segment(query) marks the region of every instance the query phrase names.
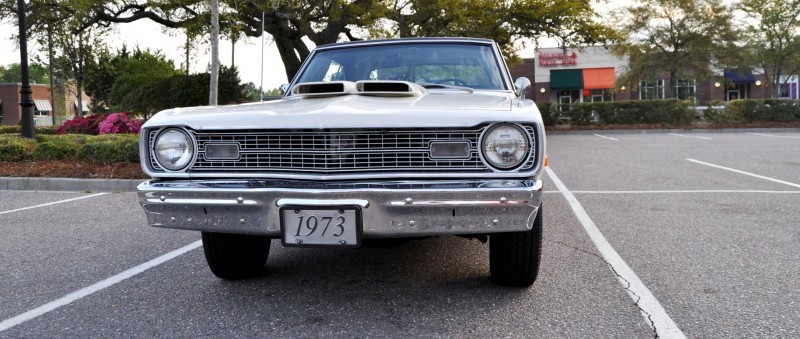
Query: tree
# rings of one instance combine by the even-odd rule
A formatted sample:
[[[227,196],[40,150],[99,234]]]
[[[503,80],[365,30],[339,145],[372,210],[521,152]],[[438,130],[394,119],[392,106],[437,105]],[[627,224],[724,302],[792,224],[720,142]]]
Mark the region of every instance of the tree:
[[[13,63],[7,66],[0,66],[0,83],[16,83],[21,82],[21,71],[19,63]],[[49,72],[47,66],[35,63],[29,64],[30,79],[31,83],[38,83],[42,84],[49,83]]]
[[[121,52],[115,63],[115,67],[113,71],[116,75],[110,90],[109,97],[111,106],[116,104],[122,102],[129,93],[152,80],[157,80],[169,78],[181,72],[175,68],[173,62],[157,51],[145,50],[141,50],[137,48],[129,56]]]
[[[676,82],[680,77],[689,76],[702,78],[713,74],[712,66],[721,66],[732,61],[727,60],[731,54],[727,52],[736,47],[737,35],[732,25],[731,9],[719,0],[643,0],[639,3],[626,8],[622,18],[615,20],[622,23],[621,31],[625,36],[625,42],[614,46],[612,50],[616,55],[629,57],[629,66],[617,81],[624,83],[638,84],[640,80],[652,80],[662,73],[668,73],[670,87],[674,90]],[[670,92],[673,98],[676,93]]]
[[[798,30],[800,23],[800,0],[781,1],[771,0],[742,0],[738,8],[747,13],[750,17],[745,29],[745,38],[747,49],[750,54],[750,63],[764,70],[767,85],[770,86],[770,92],[772,97],[778,96],[782,79],[786,75],[796,74],[800,69],[800,36]]]
[[[158,78],[149,80],[133,90],[119,103],[113,109],[121,111],[131,111],[148,117],[161,110],[177,107],[200,106],[208,105],[210,73],[204,73],[187,75],[182,73],[165,78]],[[219,105],[247,102],[247,99],[244,94],[245,85],[240,84],[238,72],[235,68],[221,66],[219,80]]]
[[[500,43],[507,56],[515,56],[517,38],[555,37],[565,44],[591,44],[606,43],[614,39],[614,31],[595,21],[596,15],[589,0],[509,0],[503,1],[477,0],[254,0],[246,1],[220,0],[220,32],[234,40],[241,36],[260,37],[263,13],[265,32],[272,36],[283,61],[286,75],[291,80],[311,51],[304,38],[318,45],[370,37],[443,36],[465,36],[491,38]],[[127,23],[142,19],[151,20],[166,27],[185,29],[190,38],[206,32],[210,21],[210,5],[204,0],[166,0],[157,2],[144,0],[80,0],[80,6],[71,6],[66,2],[54,0],[38,0],[43,1],[55,1],[59,11],[73,14],[81,22],[73,32],[79,32],[91,27],[106,26],[112,23]]]

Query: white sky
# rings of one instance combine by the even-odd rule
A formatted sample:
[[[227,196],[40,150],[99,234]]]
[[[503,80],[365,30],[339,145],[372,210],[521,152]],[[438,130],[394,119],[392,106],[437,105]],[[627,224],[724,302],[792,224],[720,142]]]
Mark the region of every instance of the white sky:
[[[147,48],[160,50],[179,67],[185,60],[184,48],[185,44],[185,36],[177,33],[171,36],[165,32],[160,25],[148,20],[140,20],[135,22],[117,25],[117,31],[108,36],[107,43],[114,49],[121,47],[123,43],[127,44],[129,49],[137,45],[143,49]],[[244,82],[252,82],[258,87],[261,80],[261,51],[259,47],[261,43],[261,38],[248,38],[237,42],[235,50],[235,63],[239,70],[240,79]],[[288,83],[277,48],[266,35],[264,53],[264,89],[267,90],[279,87],[282,84]],[[14,23],[4,22],[0,24],[0,65],[6,65],[20,61],[19,47],[11,37],[18,32],[18,27]],[[197,73],[206,69],[210,63],[210,48],[207,44],[198,46],[199,50],[193,50],[190,62],[190,73]],[[220,60],[223,65],[231,66],[231,41],[221,40],[219,50]],[[35,42],[29,40],[29,56],[36,49]]]
[[[144,19],[131,23],[116,25],[116,32],[110,34],[106,41],[114,48],[120,48],[124,42],[130,48],[138,46],[143,49],[149,48],[159,50],[175,62],[176,67],[180,67],[185,59],[184,49],[185,43],[185,36],[178,31],[172,34],[167,34],[162,26],[149,20]],[[258,86],[261,82],[261,69],[262,51],[258,48],[261,44],[261,38],[247,38],[236,43],[235,56],[235,64],[238,68],[240,77],[243,82],[251,82]],[[288,83],[279,54],[275,45],[267,34],[264,45],[263,89],[267,90],[279,87],[280,85]],[[21,61],[18,46],[11,37],[19,30],[15,24],[3,21],[0,25],[0,65],[6,65]],[[193,51],[190,62],[190,73],[197,73],[206,69],[210,63],[210,48],[206,45],[200,45],[198,50]],[[231,41],[221,40],[219,53],[221,64],[231,66]],[[526,59],[534,56],[534,44],[528,43],[525,49],[520,51],[520,55]],[[618,7],[622,4],[613,2],[610,4],[600,0],[596,4],[601,12],[610,7]],[[29,53],[32,56],[37,47],[34,42],[29,41]],[[549,42],[543,42],[541,47],[551,47]],[[622,1],[623,4],[631,1]]]

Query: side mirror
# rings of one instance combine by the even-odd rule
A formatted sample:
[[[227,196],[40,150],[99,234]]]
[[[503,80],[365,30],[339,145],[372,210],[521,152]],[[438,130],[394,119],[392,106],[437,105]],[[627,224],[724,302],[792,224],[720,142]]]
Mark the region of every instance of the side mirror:
[[[515,83],[516,91],[516,95],[521,99],[525,99],[525,94],[530,87],[531,87],[531,83],[529,79],[525,77],[520,77],[516,79]]]

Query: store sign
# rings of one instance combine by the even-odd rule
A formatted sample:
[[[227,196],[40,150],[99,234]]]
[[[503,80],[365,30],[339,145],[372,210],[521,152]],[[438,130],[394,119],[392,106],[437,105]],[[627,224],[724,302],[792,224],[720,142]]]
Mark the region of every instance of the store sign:
[[[571,53],[555,52],[539,53],[537,58],[538,60],[539,66],[544,67],[571,66],[577,65],[577,56],[576,52],[572,51]]]

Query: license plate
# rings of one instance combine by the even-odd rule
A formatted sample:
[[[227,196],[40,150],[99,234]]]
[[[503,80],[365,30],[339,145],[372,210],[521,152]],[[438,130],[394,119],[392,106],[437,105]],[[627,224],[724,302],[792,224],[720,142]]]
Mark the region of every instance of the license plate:
[[[343,207],[320,207],[286,206],[280,209],[281,217],[282,242],[284,246],[313,246],[354,247],[360,246],[361,236],[361,214],[360,208],[351,206]]]

